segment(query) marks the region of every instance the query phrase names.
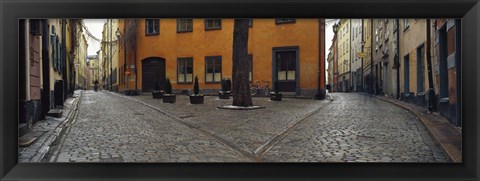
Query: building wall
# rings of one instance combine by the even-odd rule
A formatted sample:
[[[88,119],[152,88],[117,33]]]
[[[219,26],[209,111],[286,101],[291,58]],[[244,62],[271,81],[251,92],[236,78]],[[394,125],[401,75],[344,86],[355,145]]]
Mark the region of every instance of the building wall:
[[[351,34],[351,40],[350,53],[352,81],[351,83],[353,88],[353,91],[358,91],[361,89],[362,77],[362,58],[357,56],[357,53],[362,52],[362,36],[363,34],[362,19],[351,19],[351,26],[350,30]]]
[[[76,72],[76,88],[78,89],[82,89],[86,88],[85,83],[85,79],[86,61],[87,51],[88,45],[84,34],[80,25],[79,23],[77,29],[78,32],[76,36],[77,36],[78,40],[78,46],[76,49],[75,64],[77,65]]]
[[[137,54],[135,67],[138,69],[137,82],[137,88],[141,90],[142,84],[142,60],[151,57],[160,57],[166,59],[166,75],[172,82],[173,89],[192,89],[193,84],[177,84],[177,58],[186,57],[193,57],[193,74],[199,77],[200,89],[220,89],[220,83],[205,83],[205,56],[222,56],[222,78],[231,78],[232,66],[233,26],[233,19],[222,19],[222,30],[205,30],[204,25],[204,19],[193,19],[193,32],[176,33],[176,19],[160,19],[160,31],[159,35],[145,36],[145,19],[141,19],[138,24]],[[248,52],[253,55],[253,80],[265,80],[270,81],[270,87],[272,87],[272,49],[275,47],[294,47],[298,46],[299,52],[299,83],[300,91],[305,91],[312,94],[316,89],[318,83],[319,57],[319,19],[296,19],[296,23],[280,24],[276,24],[274,19],[253,19],[253,25],[249,30],[249,39]],[[120,52],[119,61],[123,58]],[[120,27],[124,22],[120,20]],[[122,47],[118,50],[122,52]],[[133,87],[129,85],[130,89]]]
[[[98,71],[102,74],[105,74],[106,78],[104,84],[109,85],[108,89],[112,83],[112,90],[118,91],[119,81],[119,43],[117,40],[117,32],[119,20],[117,19],[108,19],[103,28],[102,36],[102,40],[101,53],[99,53],[99,63],[106,66],[101,68],[103,69]]]
[[[403,18],[400,22],[400,85],[400,91],[405,93],[404,81],[409,81],[409,92],[413,92],[416,96],[417,94],[417,48],[421,45],[425,43],[426,37],[426,19],[409,19],[410,25],[408,29],[405,29],[404,21]],[[423,64],[425,65],[423,70],[424,74],[424,90],[428,90],[428,75],[426,59],[426,54],[424,51],[423,55]],[[404,57],[409,54],[409,68],[410,72],[408,80],[404,80],[404,70],[405,68]]]
[[[18,96],[22,98],[19,103],[19,125],[24,123],[29,125],[34,123],[40,120],[42,111],[41,102],[41,61],[42,52],[41,35],[30,32],[30,28],[34,22],[31,22],[30,19],[25,19],[24,21],[20,21],[24,24],[20,27],[24,27],[24,34],[20,35],[24,37],[24,42],[22,43],[24,46],[23,53],[23,63],[24,67],[22,68],[26,71],[22,71],[24,74],[20,76],[21,80],[24,84],[24,90],[23,95]],[[40,28],[39,33],[43,30]]]
[[[371,73],[372,59],[372,36],[373,38],[372,32],[373,34],[372,27],[372,19],[364,19],[363,25],[364,37],[365,42],[364,51],[366,54],[366,56],[363,61],[363,77],[364,81],[363,90],[368,92],[369,88],[369,79],[366,77],[369,77]]]
[[[333,88],[334,92],[338,91],[338,46],[337,33],[335,33],[333,40],[333,44],[332,42],[333,48],[333,84],[334,84]]]
[[[397,40],[395,28],[396,28],[396,24],[395,19],[375,19],[373,24],[376,35],[375,36],[375,51],[373,52],[374,66],[379,66],[379,75],[374,74],[375,78],[378,82],[380,93],[387,96],[396,97],[397,75],[397,69],[394,69],[394,62],[396,51],[396,46]],[[378,35],[378,41],[376,40]]]
[[[461,93],[461,90],[457,90],[457,76],[461,76],[457,72],[457,53],[461,52],[456,50],[456,45],[457,41],[461,41],[457,35],[457,26],[454,19],[436,19],[436,24],[434,24],[434,38],[432,38],[435,45],[431,46],[435,48],[433,61],[434,63],[434,68],[433,72],[435,93],[438,100],[438,104],[437,108],[441,115],[445,117],[453,124],[457,126],[461,126],[461,121],[458,116],[457,95]],[[442,35],[441,36],[441,31],[444,37],[443,46],[446,46],[446,50],[443,58],[440,57],[442,49],[440,48],[442,45],[440,40]],[[442,72],[441,68],[441,64],[446,64],[446,80],[441,77]],[[449,93],[445,95],[442,95],[441,91],[444,86]]]
[[[341,19],[339,29],[337,34],[338,44],[337,43],[338,49],[338,69],[339,75],[338,79],[339,83],[339,87],[341,91],[345,91],[349,90],[351,84],[350,77],[350,62],[351,64],[350,55],[350,41],[351,43],[350,34],[350,19]]]

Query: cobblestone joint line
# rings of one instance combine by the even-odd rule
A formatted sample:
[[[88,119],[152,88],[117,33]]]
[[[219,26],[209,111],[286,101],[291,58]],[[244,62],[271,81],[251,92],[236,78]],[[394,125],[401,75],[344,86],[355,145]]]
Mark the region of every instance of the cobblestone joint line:
[[[426,129],[428,133],[429,136],[432,137],[435,142],[439,145],[442,150],[448,157],[447,157],[449,160],[450,161],[460,162],[458,160],[454,160],[452,155],[448,152],[446,147],[444,146],[446,145],[441,144],[440,139],[435,136],[434,136],[430,127],[426,125],[425,121],[421,118],[421,114],[423,114],[423,113],[415,111],[403,106],[399,103],[392,101],[387,100],[383,98],[376,96],[363,93],[358,93],[358,94],[375,98],[383,101],[397,106],[413,114],[422,124]]]
[[[35,154],[35,156],[29,161],[32,162],[38,162],[45,161],[49,159],[48,157],[52,154],[52,148],[56,146],[59,140],[59,139],[63,134],[65,130],[64,128],[72,121],[73,116],[78,108],[80,98],[78,97],[77,97],[72,104],[72,107],[63,122],[58,125],[53,131],[49,137],[46,140],[41,147],[40,151]],[[81,94],[83,92],[80,92],[80,96]]]
[[[60,142],[59,144],[55,143],[51,155],[55,155],[54,157],[48,158],[50,162],[57,162],[58,158],[60,152],[64,142],[69,133],[71,128],[74,124],[78,115],[79,105],[81,102],[81,98],[83,94],[83,91],[81,91],[79,96],[77,97],[76,102],[75,104],[74,102],[74,107],[71,112],[73,112],[73,114],[71,118],[67,122],[63,129],[62,129],[60,134],[61,136],[56,139],[56,142]]]
[[[142,101],[131,98],[130,97],[108,91],[106,91],[107,93],[123,98],[131,100],[144,105],[163,114],[172,118],[177,122],[186,126],[203,134],[212,138],[216,141],[230,148],[241,155],[242,155],[252,160],[257,162],[261,162],[262,160],[257,157],[254,153],[245,151],[246,150],[241,149],[241,147],[222,138],[209,131],[204,130],[200,128],[200,126],[189,123],[182,120],[182,119],[162,110],[152,105],[146,103]]]
[[[310,117],[328,105],[332,101],[328,101],[327,103],[317,108],[313,111],[305,115],[290,125],[285,129],[277,134],[266,142],[257,148],[255,149],[254,154],[258,156],[256,157],[262,158],[264,154],[270,150],[271,148],[277,144],[302,123]]]

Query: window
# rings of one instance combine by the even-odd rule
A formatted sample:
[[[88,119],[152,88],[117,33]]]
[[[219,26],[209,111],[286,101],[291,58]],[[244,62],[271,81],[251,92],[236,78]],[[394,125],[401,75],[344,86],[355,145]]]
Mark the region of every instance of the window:
[[[159,33],[159,19],[146,19],[146,35],[158,35]]]
[[[221,19],[205,19],[205,30],[216,30],[221,29]]]
[[[177,19],[177,32],[192,32],[193,30],[193,19],[189,19],[183,18],[181,19]]]
[[[294,23],[296,22],[296,19],[292,18],[285,18],[281,19],[283,18],[277,18],[279,19],[275,19],[275,23],[278,24]]]
[[[220,82],[221,78],[222,68],[222,57],[220,56],[211,56],[205,58],[206,62],[205,60],[205,82],[213,83],[217,83]]]
[[[409,27],[409,19],[404,19],[404,31],[408,29]]]
[[[193,75],[193,58],[189,57],[191,58],[178,58],[177,61],[177,69],[178,67],[177,76],[177,82],[180,83],[192,83]]]
[[[251,54],[248,55],[249,72],[249,81],[252,81],[253,79],[253,55]]]
[[[30,19],[29,22],[30,29],[30,33],[34,35],[42,35],[41,30],[41,24],[39,19]]]
[[[288,51],[284,52],[278,52],[276,56],[277,56],[277,69],[278,67],[277,74],[277,79],[281,81],[294,80],[295,80],[296,74],[296,52],[294,51]]]

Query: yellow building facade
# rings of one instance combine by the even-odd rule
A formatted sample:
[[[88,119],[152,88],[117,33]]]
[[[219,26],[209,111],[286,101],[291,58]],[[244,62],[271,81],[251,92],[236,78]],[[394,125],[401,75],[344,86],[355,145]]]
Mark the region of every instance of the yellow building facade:
[[[367,86],[368,86],[367,82],[366,77],[370,75],[372,62],[372,47],[373,49],[372,45],[372,20],[370,19],[363,19],[363,29],[364,35],[363,33],[365,45],[364,44],[363,52],[367,53],[366,54],[366,57],[363,58],[363,82],[364,82],[363,86],[363,90],[367,90]]]
[[[338,74],[339,72],[338,81],[338,86],[339,90],[337,90],[342,92],[346,91],[349,91],[351,86],[351,82],[350,77],[351,79],[350,70],[351,64],[350,55],[351,37],[350,39],[351,34],[350,30],[351,20],[349,19],[344,19],[340,20],[339,25],[337,36],[338,44],[337,43],[338,49]]]
[[[233,28],[234,19],[141,19],[136,21],[137,32],[136,51],[126,50],[121,46],[119,50],[119,66],[125,68],[124,80],[120,87],[121,90],[130,89],[135,89],[147,92],[152,90],[154,79],[164,79],[169,78],[172,83],[173,89],[178,91],[192,89],[194,76],[198,76],[200,88],[204,94],[215,94],[220,88],[220,79],[225,78],[232,78],[232,70]],[[271,89],[273,81],[278,80],[281,92],[291,92],[297,95],[305,95],[310,96],[315,94],[320,81],[322,89],[325,83],[325,79],[319,80],[320,65],[324,65],[324,47],[324,40],[319,40],[324,31],[320,29],[321,20],[317,19],[250,19],[248,51],[251,57],[251,82],[262,81],[268,81]],[[120,34],[124,34],[126,25],[125,20],[120,20],[119,27]]]
[[[83,34],[79,34],[78,36],[80,36],[79,40],[79,44],[77,52],[77,55],[75,59],[76,73],[76,83],[77,89],[85,89],[86,87],[86,75],[87,67],[86,69],[87,52],[88,44]]]
[[[118,51],[119,44],[118,37],[119,33],[118,29],[118,25],[119,19],[108,19],[106,23],[104,24],[103,29],[102,35],[101,50],[99,54],[99,62],[102,67],[100,71],[103,76],[101,82],[105,85],[105,89],[116,91],[118,91],[119,81],[119,49]]]
[[[404,93],[412,93],[416,96],[420,92],[426,92],[428,88],[428,71],[427,67],[426,46],[425,44],[426,40],[426,19],[400,19],[400,88],[400,92]]]

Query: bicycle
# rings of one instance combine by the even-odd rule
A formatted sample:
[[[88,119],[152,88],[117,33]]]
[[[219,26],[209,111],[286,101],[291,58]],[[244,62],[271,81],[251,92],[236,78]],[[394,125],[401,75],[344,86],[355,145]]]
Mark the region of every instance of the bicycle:
[[[270,90],[269,85],[269,81],[263,80],[261,81],[265,84],[261,85],[260,86],[260,81],[257,81],[250,86],[250,92],[251,96],[254,96],[258,94],[260,92],[258,91],[264,89],[264,94],[265,96],[269,96]]]

